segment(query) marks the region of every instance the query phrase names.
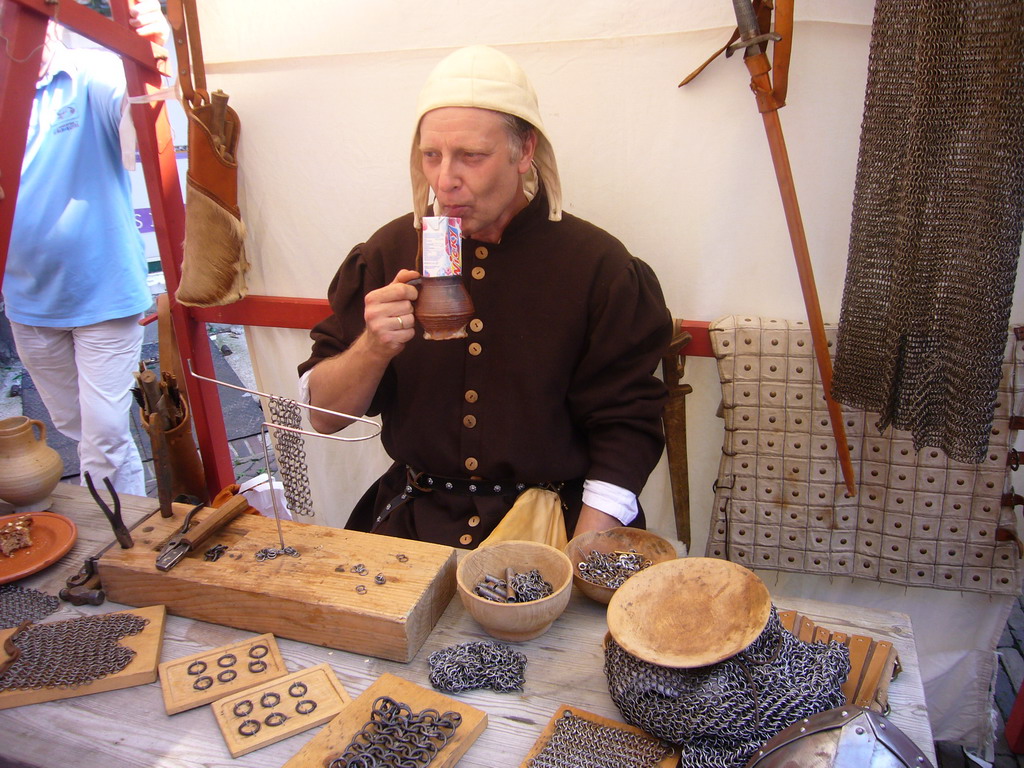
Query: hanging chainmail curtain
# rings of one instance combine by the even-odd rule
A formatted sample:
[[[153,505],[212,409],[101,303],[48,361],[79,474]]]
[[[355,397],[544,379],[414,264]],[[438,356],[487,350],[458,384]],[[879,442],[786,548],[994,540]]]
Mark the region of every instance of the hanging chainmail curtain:
[[[1024,217],[1024,6],[1020,0],[876,0],[847,270],[831,394],[839,402],[880,414],[879,430],[891,425],[912,432],[915,448],[940,447],[951,459],[978,464],[985,460],[1004,350]]]

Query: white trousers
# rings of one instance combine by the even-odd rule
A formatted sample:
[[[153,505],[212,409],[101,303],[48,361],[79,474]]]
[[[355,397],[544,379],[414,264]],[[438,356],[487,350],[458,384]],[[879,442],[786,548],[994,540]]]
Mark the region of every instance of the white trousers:
[[[109,478],[117,492],[146,496],[145,479],[140,456],[131,432],[129,411],[133,403],[134,374],[138,369],[144,332],[137,315],[80,327],[56,328],[23,325],[12,321],[11,327],[19,357],[29,373],[56,428],[70,439],[77,441],[82,483],[87,470],[98,488],[103,488],[103,478]]]

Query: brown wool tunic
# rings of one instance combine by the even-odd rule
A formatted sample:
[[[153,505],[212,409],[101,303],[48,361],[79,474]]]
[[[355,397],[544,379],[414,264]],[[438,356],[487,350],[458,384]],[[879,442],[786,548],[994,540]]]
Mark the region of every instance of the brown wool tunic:
[[[515,500],[515,491],[503,496],[470,497],[435,491],[406,500],[375,527],[376,518],[407,487],[407,468],[457,479],[481,478],[494,483],[560,484],[569,534],[579,513],[583,479],[606,481],[639,494],[663,449],[661,418],[666,388],[653,373],[671,338],[671,319],[655,274],[608,233],[567,213],[560,222],[549,221],[543,193],[509,223],[499,244],[463,240],[463,277],[476,309],[465,340],[426,341],[418,334],[390,364],[375,394],[369,414],[383,416],[382,444],[396,463],[362,496],[347,527],[473,548],[491,531]],[[322,360],[342,352],[364,331],[364,294],[391,282],[400,268],[414,269],[418,238],[410,214],[389,223],[349,254],[332,282],[328,295],[334,314],[312,329],[312,356],[298,368],[300,375]]]

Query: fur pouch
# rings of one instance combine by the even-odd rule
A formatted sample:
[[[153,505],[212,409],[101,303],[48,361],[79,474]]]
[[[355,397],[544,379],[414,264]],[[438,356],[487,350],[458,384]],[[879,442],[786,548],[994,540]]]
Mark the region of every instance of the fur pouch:
[[[186,105],[189,121],[189,166],[186,191],[186,229],[181,279],[175,297],[180,304],[202,307],[219,306],[237,301],[246,295],[245,275],[248,268],[244,245],[245,229],[237,204],[237,163],[235,159],[240,124],[235,110],[218,103],[216,97],[224,95],[217,91],[213,104],[191,109]],[[211,130],[210,125],[217,126],[216,131]]]

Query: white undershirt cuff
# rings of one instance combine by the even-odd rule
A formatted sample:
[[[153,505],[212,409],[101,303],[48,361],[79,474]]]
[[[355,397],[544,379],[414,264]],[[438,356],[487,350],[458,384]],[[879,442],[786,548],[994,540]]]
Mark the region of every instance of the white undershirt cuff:
[[[587,479],[584,483],[582,502],[617,519],[624,525],[628,525],[635,520],[639,513],[636,494],[626,489],[607,482]]]

